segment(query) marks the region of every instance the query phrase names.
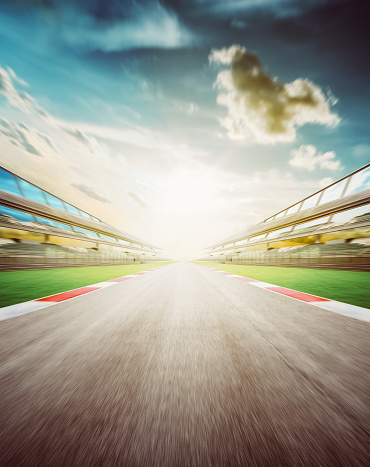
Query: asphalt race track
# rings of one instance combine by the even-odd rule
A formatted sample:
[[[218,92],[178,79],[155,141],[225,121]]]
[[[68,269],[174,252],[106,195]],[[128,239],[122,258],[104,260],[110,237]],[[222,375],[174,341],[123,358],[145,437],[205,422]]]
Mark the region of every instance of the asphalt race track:
[[[370,325],[226,277],[191,263],[176,263],[137,278],[22,316],[0,323],[0,466],[237,466],[369,466],[370,460]]]

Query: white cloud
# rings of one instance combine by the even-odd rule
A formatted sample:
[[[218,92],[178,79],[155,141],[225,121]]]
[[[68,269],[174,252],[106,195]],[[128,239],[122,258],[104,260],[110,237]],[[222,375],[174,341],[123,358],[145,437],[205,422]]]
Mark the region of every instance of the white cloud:
[[[0,126],[0,157],[2,165],[70,203],[75,205],[110,224],[150,241],[164,246],[163,229],[167,231],[175,243],[185,244],[184,239],[179,240],[178,233],[185,235],[185,231],[178,230],[176,225],[168,219],[168,225],[161,224],[155,241],[155,227],[159,222],[152,213],[155,205],[156,191],[161,194],[170,174],[171,168],[178,165],[190,166],[206,154],[203,150],[188,146],[169,134],[117,120],[117,127],[89,123],[64,121],[49,114],[47,119],[43,118],[36,109],[37,102],[30,95],[28,101],[34,101],[35,106],[23,107],[16,92],[21,86],[19,79],[6,72],[6,76],[12,85],[6,87],[6,96],[15,96],[17,105],[11,106],[2,99],[0,110],[7,113],[8,120],[2,120]],[[159,186],[153,186],[156,179],[165,180]],[[184,103],[183,112],[185,113],[190,102]],[[160,199],[157,204],[160,210],[163,204]],[[103,158],[102,152],[108,157]]]
[[[81,130],[75,128],[73,129],[66,129],[66,131],[73,139],[79,143],[85,148],[87,149],[89,153],[95,157],[104,158],[102,159],[107,159],[107,157],[103,151],[96,138],[89,136]]]
[[[28,83],[18,76],[16,74],[13,69],[12,69],[9,67],[7,67],[7,70],[10,76],[12,77],[13,81],[14,81],[18,82],[21,86],[26,87],[28,87]]]
[[[47,112],[39,106],[36,100],[22,89],[18,89],[17,85],[27,86],[27,83],[17,76],[13,70],[9,68],[7,72],[3,67],[0,67],[0,94],[4,95],[11,106],[20,110],[26,113],[36,113],[45,118],[49,118]]]
[[[101,125],[79,122],[72,125],[65,122],[60,122],[60,125],[65,127],[65,129],[74,131],[76,127],[82,132],[107,140],[115,141],[146,149],[158,149],[162,150],[169,149],[169,146],[163,142],[163,135],[146,128],[139,127],[129,128],[109,127]]]
[[[26,82],[16,75],[14,71],[9,68],[6,70],[0,66],[0,93],[6,97],[8,103],[14,108],[22,112],[24,116],[28,114],[39,127],[41,125],[50,132],[52,126],[57,132],[64,130],[72,137],[73,141],[77,141],[93,156],[107,159],[96,138],[89,136],[79,129],[72,126],[68,123],[57,119],[47,113],[30,94],[26,93],[20,86],[29,86]],[[59,153],[51,139],[40,131],[23,123],[16,123],[8,121],[4,119],[0,120],[0,130],[3,135],[7,137],[14,146],[21,147],[29,153],[39,156],[44,156],[52,150],[55,153]]]
[[[319,187],[322,188],[327,187],[325,186],[331,185],[334,181],[335,180],[331,177],[326,177],[322,179],[318,182]]]
[[[340,160],[336,159],[336,155],[334,151],[327,152],[322,154],[318,153],[316,147],[312,145],[301,145],[299,148],[291,151],[291,159],[289,160],[289,164],[294,167],[305,169],[311,172],[317,168],[326,169],[330,170],[335,171],[339,170],[343,168],[341,164]]]
[[[129,191],[127,192],[129,196],[134,202],[135,203],[144,209],[146,209],[150,207],[150,204],[144,200],[138,195],[135,193],[131,191]]]
[[[135,48],[150,47],[174,48],[192,43],[191,34],[179,21],[175,13],[166,9],[158,2],[152,2],[142,6],[134,1],[131,6],[126,6],[126,17],[124,21],[117,21],[113,23],[108,23],[105,27],[101,25],[97,28],[95,19],[87,15],[78,16],[73,9],[69,12],[69,21],[64,21],[58,25],[62,36],[66,42],[75,47],[80,47],[90,50],[115,51]]]
[[[58,151],[49,137],[35,129],[29,127],[23,123],[14,123],[4,119],[0,119],[0,133],[6,137],[14,145],[31,154],[41,157],[51,153],[57,153]]]
[[[280,141],[294,141],[296,137],[296,129],[307,123],[315,123],[334,127],[340,122],[339,117],[331,111],[330,104],[334,102],[332,96],[326,97],[319,87],[307,79],[299,78],[290,83],[285,84],[270,76],[264,69],[258,57],[239,45],[235,45],[227,49],[213,50],[209,57],[210,63],[216,63],[224,65],[231,65],[231,69],[219,71],[215,85],[222,91],[218,96],[217,102],[228,108],[228,116],[220,122],[227,129],[228,135],[231,139],[242,139],[250,137],[263,144],[273,144]]]
[[[191,102],[188,107],[187,113],[190,115],[194,114],[199,112],[199,107],[195,104],[192,102]]]
[[[108,194],[104,193],[103,194],[100,190],[95,187],[90,186],[85,184],[72,183],[71,186],[72,186],[86,195],[90,198],[103,203],[110,203],[109,196]]]
[[[175,142],[165,134],[143,127],[135,125],[127,125],[119,127],[107,126],[97,124],[80,122],[69,122],[59,119],[48,113],[40,106],[34,97],[24,91],[20,86],[29,86],[13,70],[0,67],[0,94],[4,95],[11,106],[22,113],[22,120],[26,120],[26,114],[29,121],[29,131],[31,126],[40,127],[49,134],[54,135],[49,139],[49,143],[55,152],[62,152],[55,148],[61,146],[61,131],[66,132],[70,137],[66,139],[79,145],[74,144],[74,148],[79,154],[84,147],[86,153],[97,158],[109,159],[109,149],[102,148],[104,141],[122,143],[136,149],[161,151],[161,157],[169,159],[205,155],[204,151],[182,145]],[[191,102],[184,106],[183,111],[193,115],[200,110],[195,103]],[[25,142],[23,146],[27,150],[36,154],[37,150]],[[11,143],[15,145],[15,137]],[[9,136],[2,132],[5,136]]]
[[[27,125],[6,121],[0,128],[3,132],[0,139],[2,161],[6,167],[69,202],[115,226],[159,245],[170,249],[169,256],[181,254],[183,258],[191,259],[195,248],[201,253],[201,248],[250,226],[315,191],[317,180],[298,181],[288,172],[272,171],[248,174],[229,172],[216,164],[209,166],[212,150],[208,155],[200,148],[187,146],[184,142],[168,134],[120,122],[114,127],[80,122],[67,122],[50,115],[46,120],[36,112],[31,114],[18,109],[10,109],[13,122],[24,121]],[[24,134],[37,136],[39,143],[45,145],[43,151],[28,138],[23,145],[21,137],[15,146],[10,140],[11,134],[4,135],[11,130],[17,136],[17,130]],[[94,139],[100,144],[108,158],[94,157]],[[31,157],[24,145],[31,144],[45,157]],[[58,148],[58,154],[52,154],[45,137]],[[184,114],[190,101],[183,103],[182,110]]]

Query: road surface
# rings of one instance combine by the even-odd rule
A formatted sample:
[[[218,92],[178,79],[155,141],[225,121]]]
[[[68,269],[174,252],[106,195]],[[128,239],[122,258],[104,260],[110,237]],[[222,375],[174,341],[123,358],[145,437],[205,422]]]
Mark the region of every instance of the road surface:
[[[0,466],[237,466],[370,466],[370,325],[234,280],[191,263],[176,263],[137,278],[22,316],[0,323]]]

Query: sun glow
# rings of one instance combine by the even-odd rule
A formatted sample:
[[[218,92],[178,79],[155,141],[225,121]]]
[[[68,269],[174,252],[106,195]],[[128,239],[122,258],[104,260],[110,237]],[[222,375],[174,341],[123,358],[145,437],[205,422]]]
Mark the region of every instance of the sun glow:
[[[217,190],[214,181],[208,175],[182,170],[170,177],[166,183],[163,192],[161,207],[163,213],[172,215],[189,216],[193,215],[202,211],[214,208],[217,204]]]
[[[153,201],[152,217],[153,221],[153,236],[161,239],[163,244],[168,245],[168,250],[174,259],[192,259],[195,250],[199,258],[207,239],[212,235],[215,223],[213,218],[218,216],[225,203],[222,191],[222,183],[213,172],[203,173],[199,171],[187,169],[180,169],[158,182],[158,198]]]

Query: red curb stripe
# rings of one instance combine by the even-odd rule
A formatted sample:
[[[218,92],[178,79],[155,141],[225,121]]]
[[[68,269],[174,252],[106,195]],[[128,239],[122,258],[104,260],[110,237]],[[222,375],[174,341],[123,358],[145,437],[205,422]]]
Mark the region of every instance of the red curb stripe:
[[[146,270],[145,272],[140,272],[134,273],[131,275],[141,275],[146,274]]]
[[[330,301],[330,300],[316,296],[296,291],[282,287],[275,286],[277,287],[266,287],[265,289],[269,290],[295,298],[306,302],[325,301]]]
[[[225,272],[223,271],[219,273],[222,273],[220,274],[229,275],[235,275],[233,273]]]
[[[122,277],[118,277],[120,278],[112,279],[105,282],[120,282],[131,279],[131,277],[128,277],[124,276]]]
[[[101,289],[98,287],[83,287],[74,290],[54,295],[35,300],[38,301],[47,301],[58,302],[66,300],[84,294]]]
[[[240,277],[236,277],[234,278],[245,282],[259,282],[258,280],[250,279],[252,278]]]

